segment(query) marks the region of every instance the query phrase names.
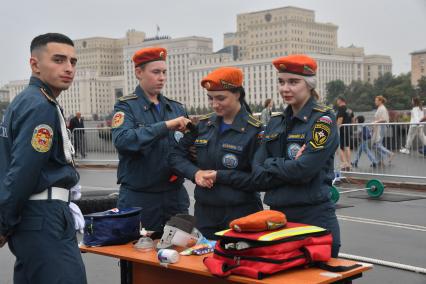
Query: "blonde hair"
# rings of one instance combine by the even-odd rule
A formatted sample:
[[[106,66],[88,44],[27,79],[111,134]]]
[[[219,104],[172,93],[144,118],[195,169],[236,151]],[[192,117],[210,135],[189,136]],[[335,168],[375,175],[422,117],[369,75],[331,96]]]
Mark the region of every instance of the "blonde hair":
[[[379,102],[380,100],[382,104],[385,104],[387,100],[386,99],[384,96],[379,95],[379,96],[374,97],[379,100]]]
[[[312,96],[317,100],[321,99],[320,98],[319,94],[318,93],[315,89],[311,89],[311,96]]]

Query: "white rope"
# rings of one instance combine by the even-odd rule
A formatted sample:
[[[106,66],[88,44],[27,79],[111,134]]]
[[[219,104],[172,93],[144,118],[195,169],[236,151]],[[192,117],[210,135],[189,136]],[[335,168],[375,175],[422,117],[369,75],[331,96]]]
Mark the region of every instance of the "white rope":
[[[73,159],[72,157],[75,153],[75,151],[70,139],[70,135],[69,131],[66,127],[65,120],[58,104],[56,104],[56,106],[60,122],[61,132],[63,143],[63,148],[65,157],[67,162],[72,164],[73,163]]]
[[[343,253],[339,253],[338,257],[342,258],[371,263],[389,267],[405,270],[414,272],[419,273],[426,274],[426,268],[419,267],[393,262],[377,259],[366,257],[354,255]]]

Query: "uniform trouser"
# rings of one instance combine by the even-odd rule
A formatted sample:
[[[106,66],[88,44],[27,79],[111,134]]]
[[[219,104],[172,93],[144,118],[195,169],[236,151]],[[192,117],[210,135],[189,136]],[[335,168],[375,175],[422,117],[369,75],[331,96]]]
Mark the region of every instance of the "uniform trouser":
[[[80,284],[87,283],[84,264],[77,243],[76,234],[73,217],[66,202],[55,200],[44,200],[42,201],[28,201],[23,210],[22,219],[15,231],[9,239],[9,248],[16,258],[14,269],[14,284]]]
[[[226,206],[214,206],[203,204],[199,202],[196,202],[194,207],[196,220],[196,226],[199,231],[208,239],[214,240],[218,238],[213,233],[229,228],[229,223],[235,219],[257,212],[263,209],[260,199],[258,202],[254,202],[240,205]]]
[[[332,257],[337,257],[338,255],[341,244],[340,239],[340,230],[338,221],[335,212],[335,205],[331,202],[328,202],[317,205],[315,205],[292,207],[272,207],[269,209],[284,212],[286,216],[288,221],[292,222],[301,223],[318,226],[327,229],[331,232],[333,237],[332,252]]]
[[[171,217],[179,213],[188,214],[189,202],[189,197],[187,192],[183,185],[179,185],[174,189],[162,192],[140,192],[131,190],[122,185],[120,188],[119,196],[117,206],[119,208],[138,207],[142,207],[141,218],[142,225],[145,229],[155,231],[162,231],[165,224]]]

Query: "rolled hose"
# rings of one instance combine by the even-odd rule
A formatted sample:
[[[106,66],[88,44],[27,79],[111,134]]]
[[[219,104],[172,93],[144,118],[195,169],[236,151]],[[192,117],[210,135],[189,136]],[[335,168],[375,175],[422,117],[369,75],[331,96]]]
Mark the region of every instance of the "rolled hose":
[[[339,253],[339,257],[341,258],[359,261],[375,264],[390,267],[409,271],[419,273],[426,274],[426,268],[418,267],[399,263],[393,262],[377,259],[366,257],[354,255],[343,253]]]

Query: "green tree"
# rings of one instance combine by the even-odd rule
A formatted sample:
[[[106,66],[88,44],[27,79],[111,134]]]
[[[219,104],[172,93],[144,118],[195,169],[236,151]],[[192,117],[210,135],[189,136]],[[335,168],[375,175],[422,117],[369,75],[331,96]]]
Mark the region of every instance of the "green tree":
[[[426,101],[426,77],[424,76],[423,76],[418,80],[417,89],[417,93],[421,98],[424,101]]]
[[[339,80],[333,80],[335,81],[331,81],[326,84],[326,103],[329,104],[334,104],[337,97],[344,94],[346,90],[346,87],[343,81]]]

